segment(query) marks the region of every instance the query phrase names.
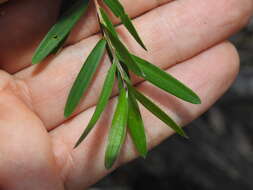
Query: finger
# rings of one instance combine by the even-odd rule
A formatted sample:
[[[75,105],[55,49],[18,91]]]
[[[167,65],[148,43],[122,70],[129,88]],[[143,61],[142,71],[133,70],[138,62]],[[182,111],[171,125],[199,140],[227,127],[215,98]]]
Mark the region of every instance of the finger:
[[[248,0],[240,1],[237,6],[237,0],[231,1],[222,0],[218,1],[186,0],[188,1],[177,1],[165,5],[150,12],[135,20],[135,23],[150,51],[146,55],[126,33],[121,27],[120,31],[125,40],[134,52],[149,60],[162,68],[166,68],[180,61],[182,61],[197,54],[227,37],[240,28],[247,20],[250,14],[247,7],[251,7]],[[75,45],[67,48],[58,56],[53,58],[43,65],[32,67],[17,74],[16,76],[26,81],[30,89],[34,107],[37,113],[46,125],[47,129],[51,129],[55,126],[64,121],[63,112],[69,90],[88,53],[99,38],[95,36],[82,41]],[[106,60],[97,73],[96,77],[80,106],[77,113],[93,105],[97,102],[100,90],[102,86],[105,75],[109,65]],[[242,2],[245,6],[240,6]]]
[[[68,40],[67,41],[66,45],[74,44],[82,39],[86,38],[93,34],[97,33],[99,31],[99,27],[97,19],[96,11],[94,5],[91,5],[91,6],[86,15],[83,16],[74,28]],[[148,1],[144,0],[137,0],[133,3],[132,1],[128,0],[121,0],[121,2],[126,11],[128,15],[132,18],[140,16],[144,13],[156,8],[166,3],[173,1],[174,0],[152,0]],[[110,16],[112,19],[113,23],[117,24],[120,22],[110,11],[106,6],[103,6],[108,12]]]
[[[52,0],[35,1],[37,0],[17,0],[15,1],[9,1],[7,4],[0,8],[0,27],[1,25],[0,34],[0,68],[5,70],[11,73],[15,72],[28,65],[26,64],[30,62],[33,51],[39,41],[49,28],[55,21],[58,14],[58,10],[60,2],[60,0],[50,1]]]
[[[231,84],[235,77],[238,71],[238,56],[233,46],[227,43],[223,43],[191,59],[166,70],[178,78],[189,86],[200,95],[202,101],[202,105],[193,105],[179,100],[158,89],[146,82],[142,83],[136,87],[150,97],[175,119],[179,124],[184,125],[197,117],[212,105],[224,92]],[[113,98],[99,123],[89,136],[78,148],[73,150],[73,146],[86,125],[94,110],[94,107],[90,108],[73,119],[65,123],[61,127],[54,129],[51,133],[54,144],[54,149],[56,153],[59,163],[62,167],[63,176],[67,175],[66,182],[66,187],[78,190],[94,183],[100,178],[108,173],[104,166],[104,155],[106,142],[106,138],[112,115],[114,105],[117,101]],[[173,133],[167,126],[141,106],[142,115],[144,120],[149,147],[150,148],[158,144],[167,137]],[[137,155],[130,138],[127,138],[121,157],[118,164],[121,164],[136,157]],[[86,174],[89,170],[89,175]]]
[[[14,73],[30,65],[31,63],[32,56],[39,42],[47,32],[49,28],[55,21],[58,14],[58,10],[60,6],[60,0],[55,1],[45,0],[47,1],[26,0],[20,1],[16,1],[10,2],[3,8],[0,11],[4,13],[2,17],[0,13],[0,25],[5,27],[0,29],[0,67],[5,70],[11,73]],[[74,43],[86,37],[98,32],[98,28],[96,14],[93,6],[89,10],[82,18],[74,29],[66,45]],[[161,4],[172,0],[151,0],[147,1],[143,0],[137,0],[133,5],[131,0],[123,0],[123,3],[127,8],[131,16],[137,16],[160,5]]]
[[[40,190],[63,190],[63,185],[59,175],[59,171],[52,151],[51,140],[41,121],[39,119],[23,102],[20,98],[21,93],[17,93],[18,86],[10,77],[7,73],[0,71],[0,128],[0,153],[1,157],[0,162],[0,189],[11,190],[33,189]]]

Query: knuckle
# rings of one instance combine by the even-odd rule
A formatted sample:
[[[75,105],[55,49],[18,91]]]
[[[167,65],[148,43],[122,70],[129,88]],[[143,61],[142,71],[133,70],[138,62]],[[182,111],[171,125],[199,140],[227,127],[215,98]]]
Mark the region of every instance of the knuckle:
[[[0,92],[1,92],[10,87],[11,86],[13,86],[13,81],[10,75],[6,72],[2,70],[0,70]]]
[[[21,90],[23,91],[23,86],[21,86],[22,85],[18,83],[20,83],[19,80],[17,80],[12,76],[10,74],[3,70],[0,70],[0,95],[1,95],[7,91],[13,93],[11,94],[19,95]],[[22,89],[20,88],[22,87]]]
[[[29,88],[25,81],[20,79],[15,78],[8,73],[2,70],[0,70],[0,96],[4,98],[2,98],[0,99],[1,103],[3,100],[3,102],[5,101],[4,99],[5,95],[10,93],[14,95],[20,99],[31,109],[33,108],[33,105],[31,93]]]

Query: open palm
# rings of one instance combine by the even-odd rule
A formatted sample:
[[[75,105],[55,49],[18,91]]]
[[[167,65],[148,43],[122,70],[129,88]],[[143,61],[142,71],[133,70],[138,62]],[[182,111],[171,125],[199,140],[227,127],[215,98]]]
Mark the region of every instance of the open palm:
[[[53,1],[49,0],[40,1],[32,0],[12,0],[0,8],[0,64],[1,68],[0,75],[0,188],[6,190],[64,190],[81,190],[94,183],[109,172],[104,167],[104,152],[108,128],[111,119],[115,101],[112,96],[108,107],[95,129],[89,136],[78,148],[73,150],[73,146],[89,120],[94,110],[109,64],[102,63],[89,90],[73,117],[67,121],[63,115],[64,107],[69,90],[76,76],[88,54],[99,38],[96,17],[93,5],[76,26],[60,54],[50,57],[39,65],[31,66],[31,58],[34,50],[43,36],[55,21],[60,7],[60,0]],[[124,41],[132,51],[162,68],[192,88],[202,99],[202,105],[192,105],[169,95],[144,81],[135,77],[135,82],[138,88],[164,108],[178,123],[184,125],[197,117],[211,106],[225,91],[230,86],[238,71],[239,59],[236,51],[230,43],[222,42],[246,24],[253,11],[253,0],[204,0],[186,0],[182,1],[158,0],[137,0],[133,2],[129,0],[122,0],[127,11],[134,19],[136,27],[149,50],[146,54],[127,33],[120,25],[118,29]],[[149,149],[158,144],[173,132],[151,114],[142,107],[142,112],[148,138]],[[127,138],[117,166],[138,156],[130,139]],[[103,62],[109,62],[106,55]],[[116,89],[113,94],[117,95]]]

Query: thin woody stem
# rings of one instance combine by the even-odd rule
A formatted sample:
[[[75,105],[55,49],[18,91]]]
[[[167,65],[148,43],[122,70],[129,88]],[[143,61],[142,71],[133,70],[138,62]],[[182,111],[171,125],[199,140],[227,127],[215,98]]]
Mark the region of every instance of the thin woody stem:
[[[102,15],[100,13],[100,6],[98,2],[98,0],[94,0],[95,8],[96,8],[97,16],[100,28],[102,35],[105,39],[107,42],[107,52],[109,56],[111,63],[112,63],[116,62],[117,66],[117,69],[120,74],[122,80],[125,88],[128,86],[125,84],[125,80],[128,80],[126,81],[130,82],[130,77],[129,75],[122,66],[116,54],[114,47],[113,47],[110,39],[107,35],[106,32],[103,27],[101,23],[102,21]]]

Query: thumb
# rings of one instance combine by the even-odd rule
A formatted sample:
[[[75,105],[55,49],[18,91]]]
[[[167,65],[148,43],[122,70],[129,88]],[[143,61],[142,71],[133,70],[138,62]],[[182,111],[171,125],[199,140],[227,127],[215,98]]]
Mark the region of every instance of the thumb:
[[[64,189],[58,176],[57,168],[51,148],[51,142],[47,132],[39,118],[34,114],[24,102],[22,97],[25,97],[24,90],[20,82],[13,80],[11,76],[0,70],[0,159],[0,189],[9,190],[33,189],[40,190],[62,190]]]

